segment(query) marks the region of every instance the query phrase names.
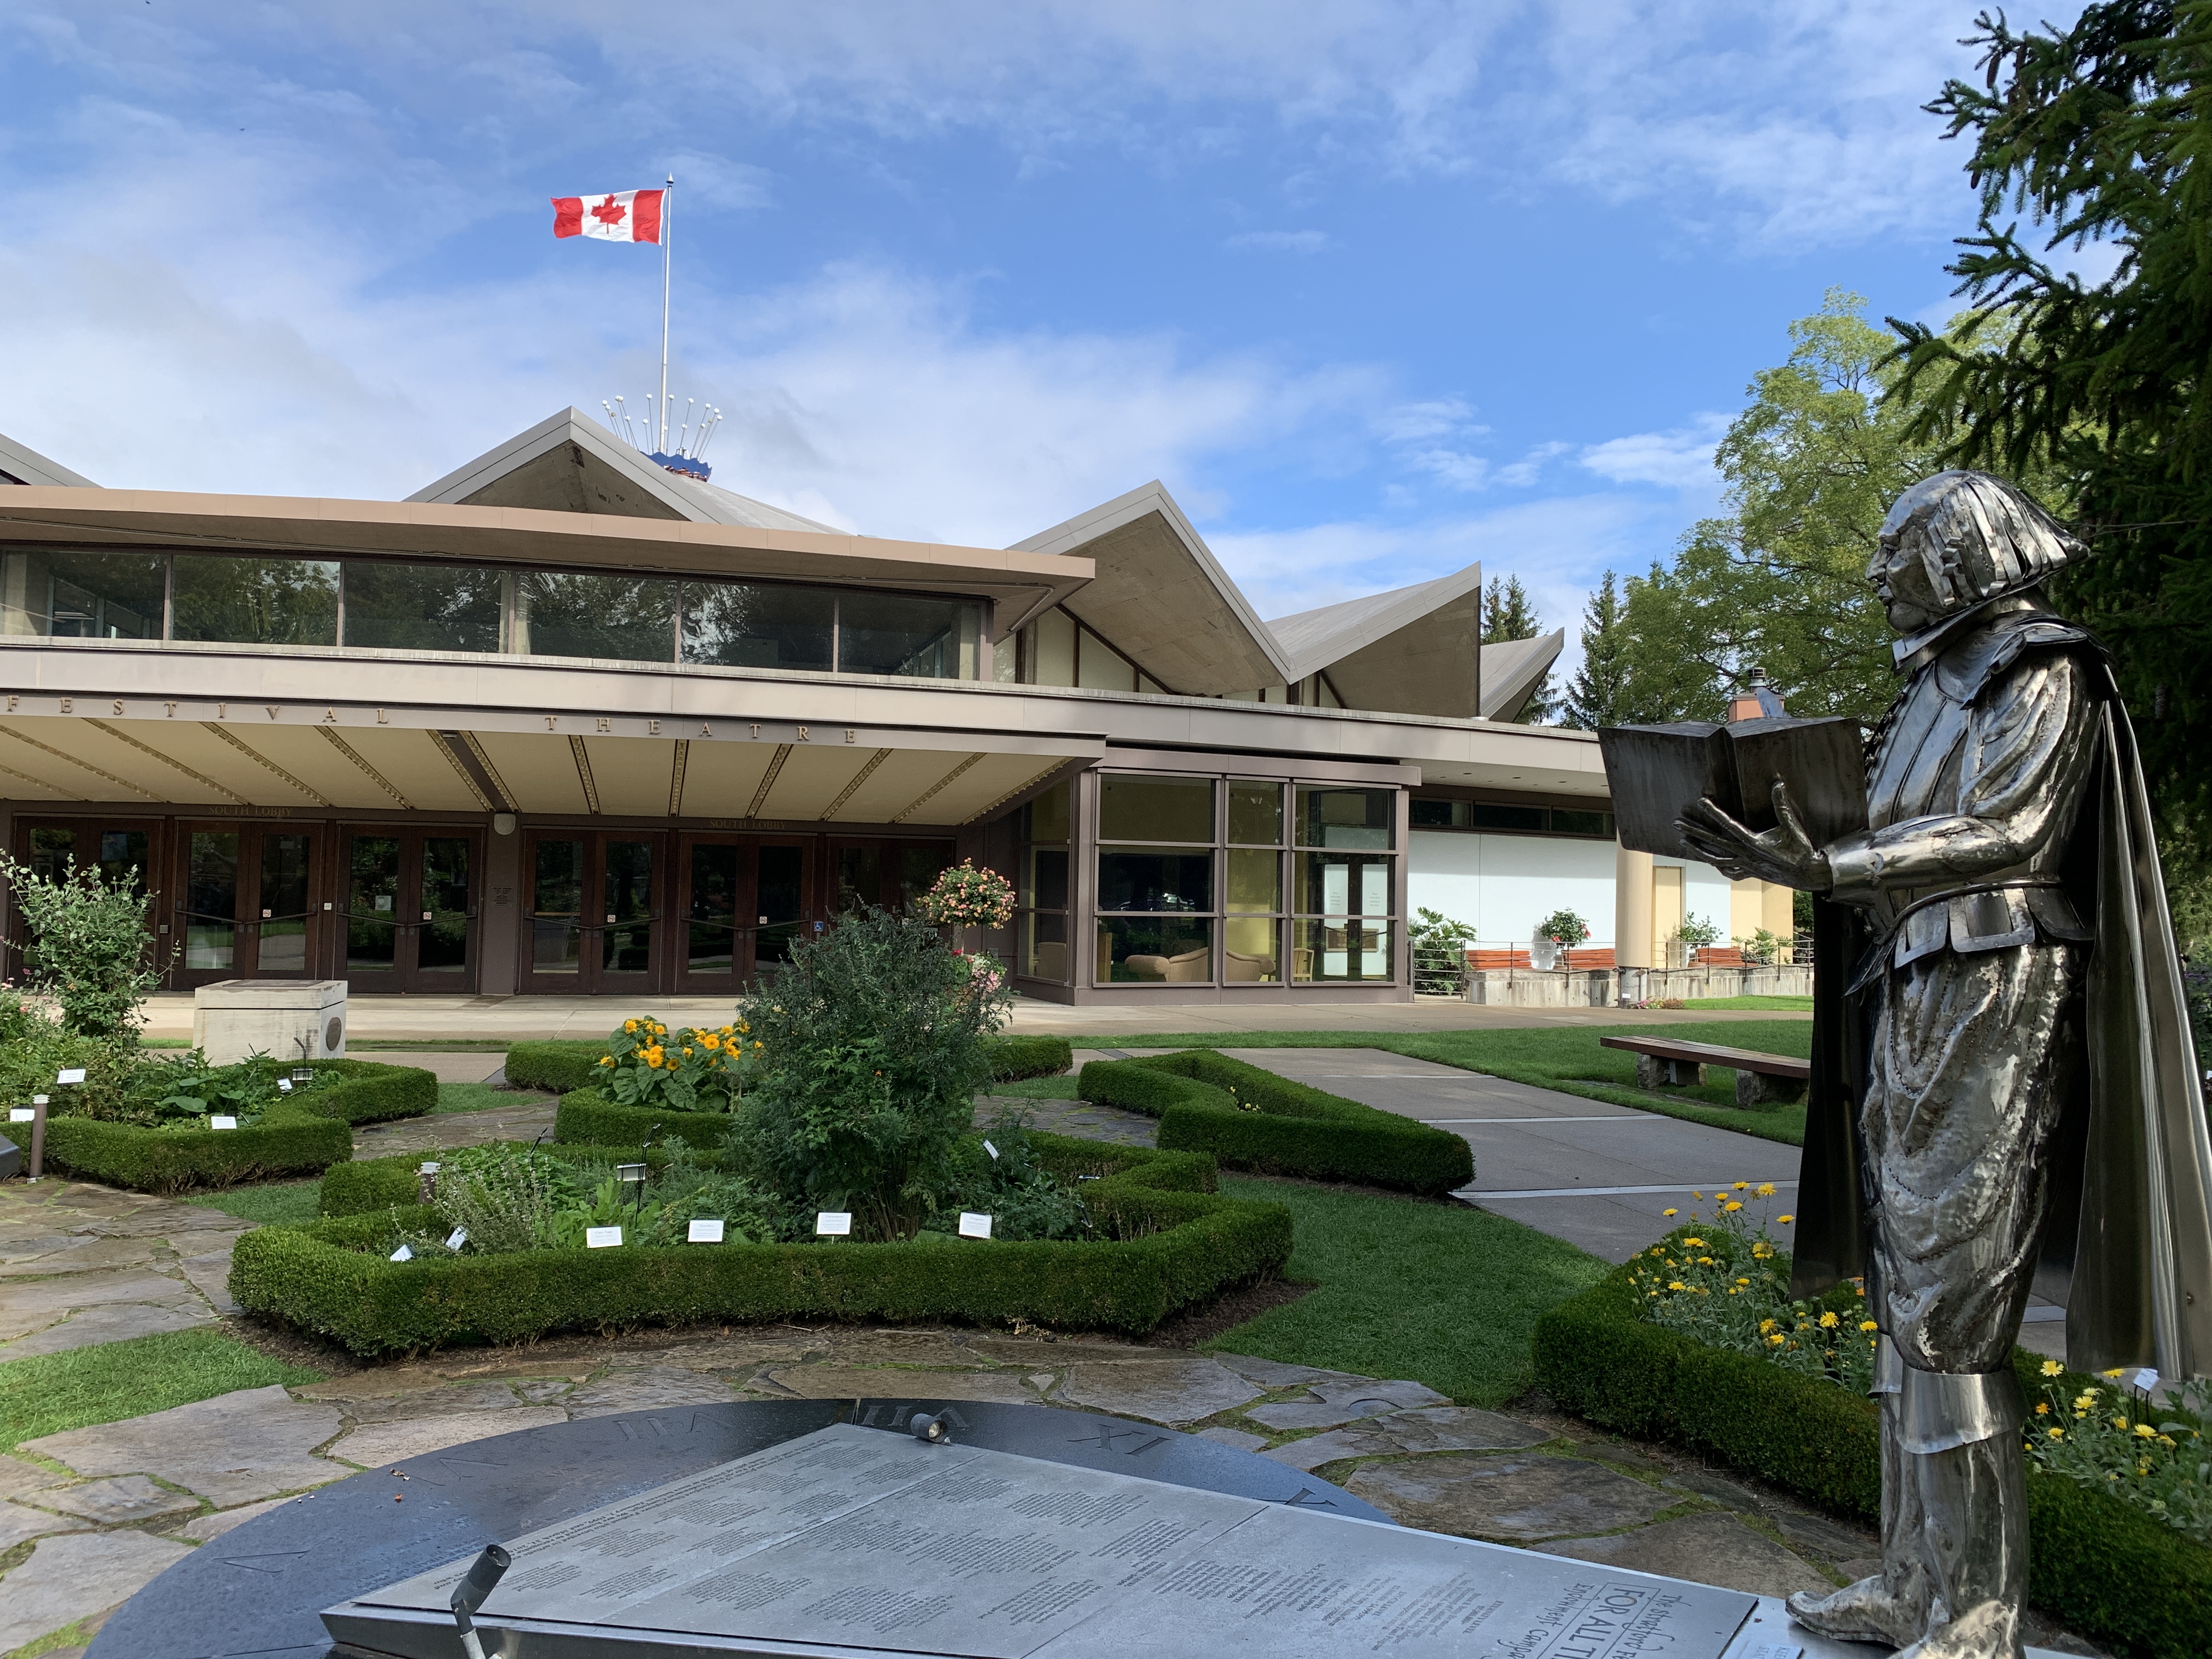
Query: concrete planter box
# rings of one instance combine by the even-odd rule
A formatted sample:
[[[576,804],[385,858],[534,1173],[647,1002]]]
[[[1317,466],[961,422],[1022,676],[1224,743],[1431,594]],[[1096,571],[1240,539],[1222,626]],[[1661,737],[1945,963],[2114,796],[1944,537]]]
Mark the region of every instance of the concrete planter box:
[[[1577,1007],[1612,1006],[1615,1000],[1613,971],[1607,969],[1552,970],[1512,969],[1474,970],[1468,975],[1467,1000],[1471,1003],[1517,1007]]]
[[[233,980],[202,986],[195,991],[193,1042],[213,1066],[228,1065],[259,1052],[282,1062],[297,1063],[344,1055],[348,983],[342,981]]]
[[[1813,991],[1813,969],[1808,965],[1756,965],[1749,966],[1703,966],[1672,970],[1626,969],[1620,971],[1619,997],[1624,1002],[1656,1002],[1666,1000],[1761,995],[1810,996]]]

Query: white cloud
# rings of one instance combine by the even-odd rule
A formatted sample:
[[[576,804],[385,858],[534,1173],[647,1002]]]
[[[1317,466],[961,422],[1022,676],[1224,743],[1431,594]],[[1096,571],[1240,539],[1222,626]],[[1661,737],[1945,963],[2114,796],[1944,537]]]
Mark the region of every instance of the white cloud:
[[[1309,255],[1322,252],[1334,246],[1334,240],[1326,232],[1312,229],[1295,231],[1256,231],[1242,233],[1225,239],[1223,246],[1228,249]]]
[[[1711,490],[1717,486],[1717,476],[1713,465],[1714,449],[1730,422],[1728,416],[1709,413],[1697,416],[1687,427],[1669,431],[1631,434],[1583,447],[1578,458],[1583,467],[1614,483],[1645,483],[1686,490]]]

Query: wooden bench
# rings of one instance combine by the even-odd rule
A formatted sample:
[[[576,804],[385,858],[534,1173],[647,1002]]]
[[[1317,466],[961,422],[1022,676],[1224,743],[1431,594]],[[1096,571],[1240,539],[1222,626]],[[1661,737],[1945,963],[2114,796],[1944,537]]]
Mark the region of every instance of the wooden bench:
[[[1638,1086],[1654,1091],[1663,1085],[1702,1085],[1707,1064],[1736,1071],[1736,1104],[1742,1109],[1759,1109],[1771,1103],[1802,1100],[1809,1082],[1810,1066],[1808,1060],[1648,1036],[1601,1036],[1601,1046],[1636,1054]]]

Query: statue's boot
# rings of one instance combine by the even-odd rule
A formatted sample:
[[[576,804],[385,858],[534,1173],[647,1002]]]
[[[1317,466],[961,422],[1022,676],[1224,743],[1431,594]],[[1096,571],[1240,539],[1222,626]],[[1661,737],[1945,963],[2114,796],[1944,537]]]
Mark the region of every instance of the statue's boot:
[[[1899,1395],[1894,1389],[1875,1395],[1881,1408],[1882,1471],[1881,1513],[1882,1567],[1880,1572],[1822,1596],[1800,1591],[1789,1597],[1786,1606],[1792,1619],[1824,1638],[1905,1648],[1919,1640],[1927,1626],[1932,1595],[1930,1577],[1921,1558],[1922,1521],[1918,1486],[1900,1438]]]
[[[2018,1386],[2008,1371],[1972,1376],[1944,1376],[1916,1402],[1913,1384],[1930,1373],[1909,1374],[1905,1395],[1905,1434],[1922,1513],[1922,1543],[1935,1594],[1926,1634],[1899,1654],[1899,1659],[2026,1659],[2020,1628],[2028,1560],[2025,1456],[2019,1441]],[[1946,1439],[1954,1442],[1941,1449],[1921,1449]]]

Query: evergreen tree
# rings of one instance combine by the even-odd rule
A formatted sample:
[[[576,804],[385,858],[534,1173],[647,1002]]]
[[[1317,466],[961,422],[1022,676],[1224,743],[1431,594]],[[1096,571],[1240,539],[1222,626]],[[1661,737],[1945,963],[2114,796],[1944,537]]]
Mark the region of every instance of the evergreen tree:
[[[1562,723],[1573,728],[1593,731],[1629,720],[1627,664],[1628,638],[1626,610],[1613,572],[1608,569],[1586,606],[1579,634],[1583,661],[1566,690]]]
[[[1486,645],[1505,643],[1534,637],[1543,631],[1538,614],[1517,577],[1491,580],[1483,594],[1481,642]],[[1516,720],[1520,723],[1534,724],[1547,720],[1558,708],[1552,672],[1547,670],[1534,688]]]

